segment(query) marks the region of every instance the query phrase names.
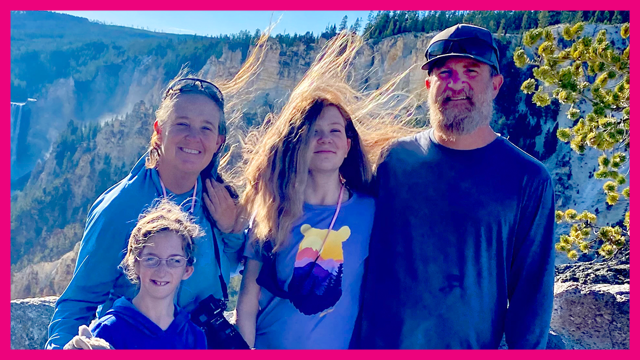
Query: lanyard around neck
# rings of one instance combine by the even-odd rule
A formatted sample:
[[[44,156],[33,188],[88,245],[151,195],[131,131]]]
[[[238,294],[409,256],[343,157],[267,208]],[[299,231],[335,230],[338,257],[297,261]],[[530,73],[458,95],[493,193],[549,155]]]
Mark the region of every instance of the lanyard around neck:
[[[190,213],[194,214],[193,213],[195,204],[197,187],[197,178],[194,186],[194,190],[193,192],[191,206]],[[163,197],[166,198],[167,198],[167,192],[164,184],[163,183],[161,178],[159,176],[159,178],[163,193]]]
[[[319,250],[315,261],[317,261],[319,257],[330,234],[334,225],[340,210],[342,202],[344,190],[345,188],[345,184],[343,181],[340,191],[337,204],[336,210],[334,214],[329,227]]]

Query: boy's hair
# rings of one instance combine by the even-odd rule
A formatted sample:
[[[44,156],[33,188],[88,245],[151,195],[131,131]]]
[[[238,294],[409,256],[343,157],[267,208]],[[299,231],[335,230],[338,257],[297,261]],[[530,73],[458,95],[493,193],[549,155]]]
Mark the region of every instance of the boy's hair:
[[[200,227],[194,223],[189,214],[182,210],[180,206],[166,199],[162,199],[158,204],[150,208],[140,216],[138,222],[132,232],[129,239],[127,253],[120,265],[123,269],[129,280],[134,284],[139,283],[139,277],[135,270],[135,264],[140,254],[149,241],[150,237],[158,233],[165,231],[170,231],[180,236],[182,240],[182,246],[187,262],[187,266],[192,266],[195,261],[194,255],[195,244],[193,239],[204,234]]]

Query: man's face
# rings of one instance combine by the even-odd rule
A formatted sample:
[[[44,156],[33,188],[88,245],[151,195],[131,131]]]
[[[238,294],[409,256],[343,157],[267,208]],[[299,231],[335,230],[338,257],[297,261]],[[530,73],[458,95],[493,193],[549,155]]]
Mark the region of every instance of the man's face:
[[[504,78],[500,75],[491,77],[491,69],[489,65],[469,58],[457,57],[448,58],[441,66],[434,67],[426,81],[426,85],[429,90],[429,97],[430,119],[432,126],[444,135],[452,136],[469,135],[482,126],[489,125],[493,114],[493,102],[502,84]]]

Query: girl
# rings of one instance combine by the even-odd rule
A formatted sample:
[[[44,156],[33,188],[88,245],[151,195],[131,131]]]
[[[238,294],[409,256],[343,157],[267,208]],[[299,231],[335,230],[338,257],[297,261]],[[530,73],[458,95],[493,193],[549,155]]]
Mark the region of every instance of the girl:
[[[349,66],[362,42],[356,34],[342,33],[328,43],[290,97],[279,116],[267,119],[263,127],[248,136],[247,143],[255,145],[247,149],[246,177],[247,187],[241,201],[252,216],[249,241],[245,251],[247,257],[237,308],[237,327],[250,346],[260,349],[348,349],[360,301],[360,290],[374,214],[374,205],[370,185],[372,167],[369,158],[376,157],[390,138],[407,134],[402,124],[380,120],[368,125],[363,111],[372,111],[375,104],[380,104],[389,98],[376,93],[364,100],[344,82]],[[368,152],[363,146],[358,127],[367,133]],[[358,123],[354,120],[353,113],[358,114]]]

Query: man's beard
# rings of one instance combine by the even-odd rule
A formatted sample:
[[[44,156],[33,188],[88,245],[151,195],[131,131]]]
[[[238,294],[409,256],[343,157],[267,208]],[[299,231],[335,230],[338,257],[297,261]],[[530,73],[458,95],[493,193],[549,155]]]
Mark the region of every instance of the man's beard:
[[[444,92],[437,98],[434,89],[428,92],[430,119],[431,125],[447,138],[454,140],[457,136],[468,135],[472,133],[481,127],[489,124],[493,115],[493,100],[490,96],[492,88],[492,84],[490,81],[487,87],[483,92],[475,96],[473,90],[461,90],[456,92],[449,90]],[[467,100],[456,100],[456,103],[448,104],[450,98],[463,97],[467,96]]]

